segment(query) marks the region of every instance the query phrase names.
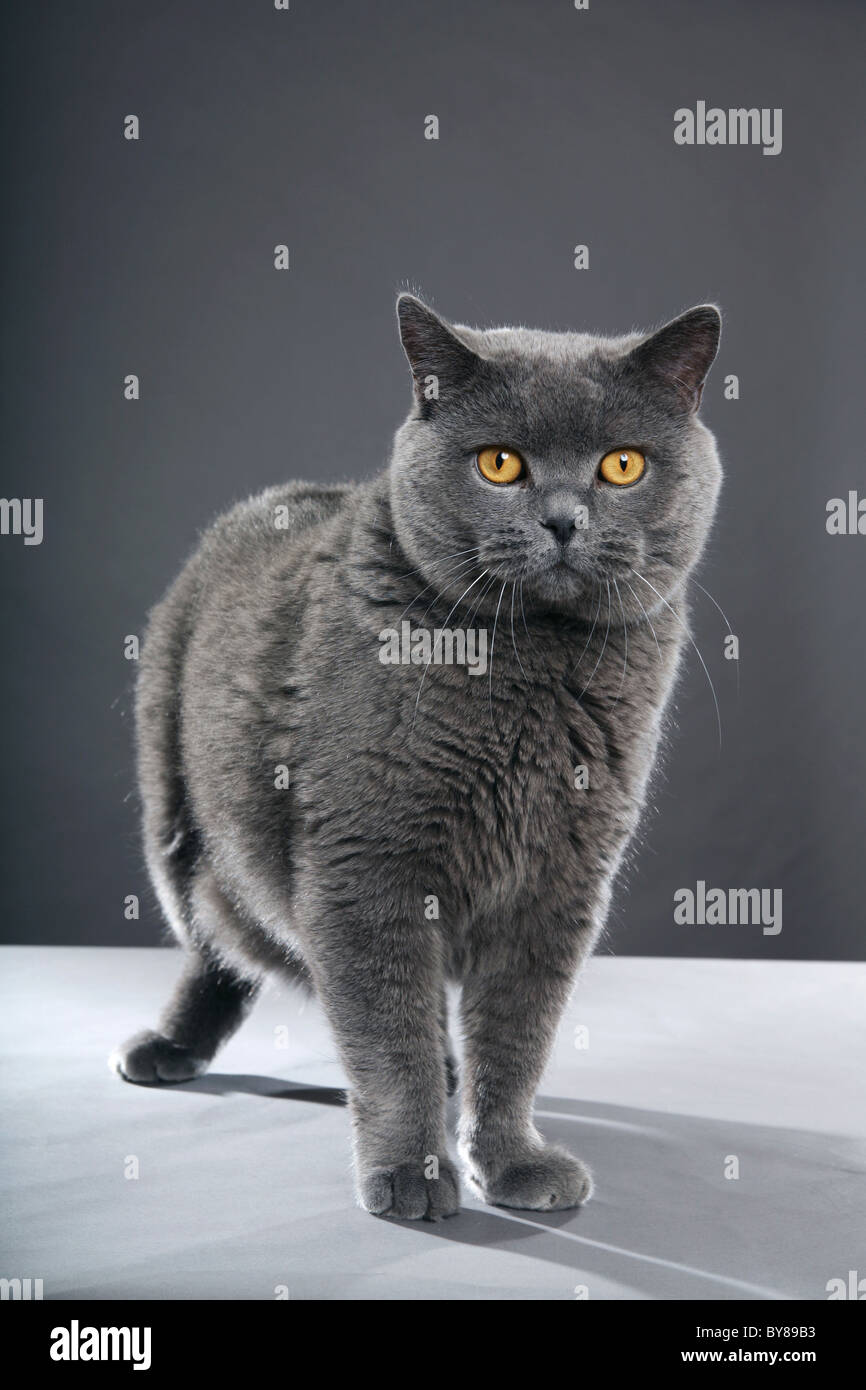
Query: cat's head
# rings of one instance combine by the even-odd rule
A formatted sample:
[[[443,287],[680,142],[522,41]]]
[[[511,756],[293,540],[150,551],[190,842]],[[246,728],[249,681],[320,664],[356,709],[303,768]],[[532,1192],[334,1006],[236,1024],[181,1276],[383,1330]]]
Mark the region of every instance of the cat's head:
[[[722,474],[712,435],[696,417],[703,385],[717,350],[721,323],[716,307],[695,307],[652,334],[611,338],[510,328],[483,331],[447,324],[418,299],[405,293],[397,303],[401,339],[412,370],[415,403],[407,420],[397,433],[391,467],[392,512],[402,549],[431,586],[453,601],[472,583],[467,602],[483,594],[480,612],[494,605],[503,588],[521,580],[525,608],[587,615],[605,586],[616,581],[626,607],[638,613],[624,581],[630,580],[648,609],[657,604],[648,584],[666,598],[698,560],[711,524]],[[648,583],[634,585],[633,570]]]

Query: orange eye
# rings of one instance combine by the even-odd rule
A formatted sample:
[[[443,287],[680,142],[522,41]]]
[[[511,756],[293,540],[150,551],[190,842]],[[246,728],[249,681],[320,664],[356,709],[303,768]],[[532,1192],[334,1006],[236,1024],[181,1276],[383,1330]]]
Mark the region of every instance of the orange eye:
[[[601,462],[599,472],[601,477],[609,483],[622,486],[636,482],[645,471],[645,458],[639,451],[632,449],[621,449],[612,451],[605,455]]]
[[[515,452],[498,447],[490,447],[481,450],[477,456],[477,466],[483,477],[492,483],[501,484],[511,484],[523,477],[525,472],[525,465],[520,455]]]

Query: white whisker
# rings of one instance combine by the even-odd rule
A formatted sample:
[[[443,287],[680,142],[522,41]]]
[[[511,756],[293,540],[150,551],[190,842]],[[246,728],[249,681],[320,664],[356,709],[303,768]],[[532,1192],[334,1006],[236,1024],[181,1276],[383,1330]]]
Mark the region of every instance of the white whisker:
[[[425,665],[425,669],[420,680],[414,709],[412,725],[411,724],[410,733],[414,731],[420,698],[421,693],[426,676],[433,659],[431,654],[431,660]],[[466,594],[483,578],[487,571],[485,570],[476,578],[460,596],[448,614],[443,625],[443,629],[447,629],[448,623],[451,617]]]
[[[534,650],[534,645],[527,625],[523,597],[523,589],[525,574],[521,574],[519,591],[519,595],[522,619],[525,632],[531,648]]]
[[[489,656],[489,667],[488,671],[489,683],[489,706],[491,719],[491,723],[495,725],[493,715],[492,692],[492,682],[493,662],[496,628],[501,604],[507,582],[508,581],[504,581],[501,588],[495,614]]]
[[[730,623],[725,613],[712,594],[692,576],[692,581],[710,600],[714,605],[722,617],[726,625],[729,635],[735,637]],[[738,698],[740,693],[740,673],[739,656],[735,662],[736,670],[737,690]]]
[[[514,626],[514,607],[516,588],[516,581],[512,581],[511,618],[511,635],[514,652],[519,666],[525,680],[528,682],[529,679],[522,664],[517,647]]]
[[[610,631],[611,621],[610,582],[606,580],[607,587],[608,607],[608,614],[607,625],[604,639],[600,653],[589,679],[577,698],[579,702],[587,692],[598,669],[605,652]]]
[[[613,582],[616,592],[623,622],[624,644],[624,657],[623,670],[616,699],[612,708],[615,708],[618,703],[621,696],[627,672],[628,654],[628,646],[627,625],[624,608],[616,579],[614,578]]]
[[[715,708],[719,738],[719,747],[722,748],[722,729],[720,711],[713,682],[703,657],[686,625],[670,604],[649,581],[636,570],[631,571],[651,589],[679,623],[696,653],[703,669],[710,687]]]
[[[461,556],[479,552],[480,547],[475,546],[439,557],[428,569],[434,569],[440,567],[444,564]],[[421,575],[423,572],[416,568],[414,568],[394,576],[395,581],[416,574]]]
[[[497,576],[491,575],[487,582],[479,592],[475,601],[467,617],[465,625],[467,629],[471,627],[472,623],[479,611],[481,604],[486,596],[495,584]]]
[[[623,581],[629,589],[642,612],[646,620],[654,639],[658,654],[659,661],[662,662],[662,654],[657,635],[648,613],[644,607],[636,592],[627,580]]]
[[[474,564],[478,563],[477,547],[476,553],[472,559],[462,559],[448,568],[441,574],[434,574],[434,578],[423,587],[419,592],[415,594],[401,614],[398,622],[402,620],[418,600],[430,589],[436,584],[447,584],[456,575],[460,574],[462,570],[467,570]],[[445,557],[433,567],[436,572],[447,562]],[[413,571],[409,573],[422,573],[419,571]],[[453,561],[453,557],[446,557]]]
[[[446,588],[459,582],[476,568],[479,562],[477,558],[460,563],[456,571],[449,574],[439,582],[444,583]],[[421,616],[418,625],[422,625],[431,611],[439,602],[444,600],[444,587],[434,597]]]
[[[579,658],[569,670],[567,674],[567,679],[580,666],[592,639],[597,623],[601,605],[602,593],[600,583],[598,586],[598,601],[595,616],[588,636]]]

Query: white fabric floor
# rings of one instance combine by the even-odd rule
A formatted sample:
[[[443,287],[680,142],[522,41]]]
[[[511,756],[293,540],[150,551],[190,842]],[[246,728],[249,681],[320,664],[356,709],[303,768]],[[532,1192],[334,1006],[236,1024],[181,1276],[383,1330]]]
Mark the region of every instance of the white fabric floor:
[[[464,1193],[464,1211],[444,1223],[394,1223],[367,1215],[353,1204],[342,1072],[319,1009],[288,990],[268,993],[204,1078],[178,1087],[151,1090],[122,1083],[105,1065],[112,1047],[141,1026],[152,1026],[177,973],[178,957],[170,950],[6,947],[2,952],[3,1276],[43,1279],[45,1299],[272,1299],[281,1286],[291,1299],[825,1299],[827,1281],[866,1269],[866,1124],[863,1005],[866,1000],[866,965],[596,958],[586,970],[569,1010],[539,1097],[536,1122],[547,1138],[566,1143],[594,1169],[597,1195],[583,1211],[541,1215],[489,1208]]]

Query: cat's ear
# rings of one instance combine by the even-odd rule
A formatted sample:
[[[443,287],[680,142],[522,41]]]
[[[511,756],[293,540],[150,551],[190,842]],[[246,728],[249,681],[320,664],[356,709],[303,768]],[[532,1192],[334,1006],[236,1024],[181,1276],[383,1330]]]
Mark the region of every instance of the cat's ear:
[[[704,383],[717,352],[721,330],[721,316],[715,305],[702,305],[691,309],[666,325],[646,339],[627,356],[629,364],[644,376],[656,381],[669,390],[688,412],[696,411],[700,403]]]
[[[420,300],[404,292],[397,299],[397,312],[401,341],[412,371],[416,395],[420,401],[434,401],[446,390],[461,386],[468,382],[477,369],[481,359],[454,334],[450,327]]]

